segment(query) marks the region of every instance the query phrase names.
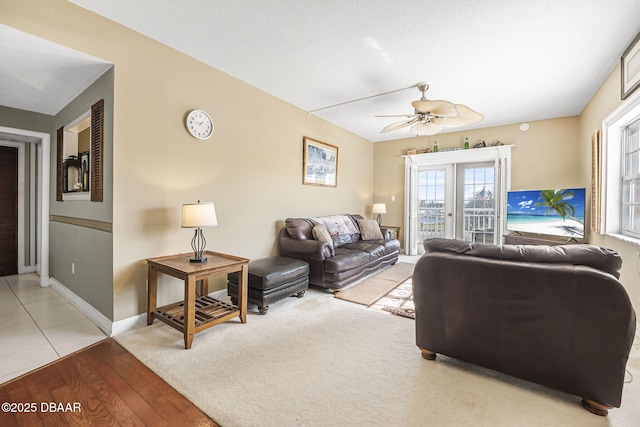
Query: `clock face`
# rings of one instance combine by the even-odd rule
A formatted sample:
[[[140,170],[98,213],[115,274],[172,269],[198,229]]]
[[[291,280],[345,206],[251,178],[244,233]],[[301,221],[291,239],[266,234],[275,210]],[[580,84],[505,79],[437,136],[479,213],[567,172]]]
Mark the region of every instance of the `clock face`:
[[[187,115],[186,122],[186,126],[191,135],[199,139],[207,139],[212,135],[214,128],[213,120],[211,118],[207,113],[201,110],[193,110]]]

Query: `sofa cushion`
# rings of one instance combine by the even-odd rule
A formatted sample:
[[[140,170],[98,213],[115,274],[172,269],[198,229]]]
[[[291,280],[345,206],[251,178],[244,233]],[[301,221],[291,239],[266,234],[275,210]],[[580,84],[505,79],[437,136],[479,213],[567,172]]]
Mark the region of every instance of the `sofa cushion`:
[[[332,247],[333,247],[333,241],[328,231],[324,225],[324,224],[319,223],[314,225],[312,232],[314,239],[327,243]]]
[[[362,240],[378,240],[383,239],[382,233],[379,225],[376,220],[358,219],[357,221],[359,226]]]
[[[430,239],[423,241],[426,252],[447,252],[494,259],[539,263],[554,263],[561,264],[582,265],[598,269],[619,278],[619,271],[622,265],[622,259],[619,253],[611,249],[585,244],[562,245],[558,246],[530,245],[486,245],[451,239]]]
[[[377,244],[384,247],[385,253],[386,254],[390,254],[396,252],[398,252],[400,248],[400,243],[398,240],[394,239],[381,239],[379,240],[375,240],[367,241],[370,243]]]
[[[377,258],[386,255],[385,246],[381,244],[379,240],[375,241],[371,241],[359,240],[361,241],[346,244],[341,246],[341,248],[346,249],[360,251],[368,253],[371,256]]]
[[[360,267],[368,263],[370,259],[369,253],[363,251],[352,249],[348,249],[341,247],[335,248],[335,256],[332,257],[324,261],[324,268],[326,273],[337,273],[346,271],[355,268]]]

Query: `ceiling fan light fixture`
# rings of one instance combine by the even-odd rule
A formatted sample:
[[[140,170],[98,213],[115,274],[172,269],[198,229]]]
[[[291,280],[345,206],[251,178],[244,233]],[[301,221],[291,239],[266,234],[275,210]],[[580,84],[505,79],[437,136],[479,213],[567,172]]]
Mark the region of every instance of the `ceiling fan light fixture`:
[[[410,128],[410,132],[415,135],[420,136],[427,136],[434,135],[438,133],[443,130],[443,127],[435,123],[428,121],[425,122],[421,122],[416,124]]]

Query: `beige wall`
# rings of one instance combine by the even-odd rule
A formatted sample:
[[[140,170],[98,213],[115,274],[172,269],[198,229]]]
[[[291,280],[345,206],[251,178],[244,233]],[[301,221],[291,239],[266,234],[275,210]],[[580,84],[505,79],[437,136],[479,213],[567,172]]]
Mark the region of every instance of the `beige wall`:
[[[276,223],[290,216],[311,216],[334,213],[364,213],[373,200],[373,144],[206,65],[65,1],[9,0],[0,3],[0,19],[2,23],[111,62],[115,64],[114,105],[113,253],[114,320],[120,320],[145,311],[146,273],[144,258],[189,251],[192,230],[179,228],[182,203],[199,200],[215,202],[219,226],[205,230],[209,249],[250,258],[265,257],[276,253]],[[302,139],[304,135],[339,147],[338,187],[331,188],[302,185]],[[186,113],[193,108],[205,109],[215,120],[215,133],[210,140],[203,142],[188,136],[183,124]],[[180,282],[167,279],[159,303],[168,302],[181,294]],[[215,285],[225,286],[220,279]]]
[[[374,202],[385,202],[387,206],[387,214],[383,216],[383,224],[404,226],[404,160],[401,156],[410,148],[424,149],[433,147],[433,142],[437,140],[439,149],[463,146],[464,138],[468,137],[471,145],[483,140],[488,144],[498,141],[512,145],[511,189],[537,189],[571,187],[589,187],[589,178],[582,175],[581,152],[582,147],[578,138],[578,117],[568,117],[530,122],[528,131],[520,131],[520,124],[484,128],[460,132],[444,133],[428,137],[415,137],[377,143],[374,147]]]
[[[186,56],[62,0],[3,0],[0,4],[0,22],[114,63],[115,71],[113,219],[114,223],[114,321],[143,312],[146,274],[144,258],[189,250],[190,230],[179,229],[180,205],[198,199],[215,201],[220,226],[205,230],[209,248],[255,259],[276,253],[276,223],[290,216],[319,215],[340,212],[355,212],[370,215],[371,202],[387,202],[388,212],[383,218],[384,224],[403,225],[403,161],[400,156],[409,148],[429,147],[436,138],[441,148],[461,146],[465,135],[472,143],[481,140],[513,144],[512,188],[590,187],[590,142],[592,132],[601,126],[601,120],[619,105],[619,69],[615,69],[580,116],[530,122],[530,130],[521,132],[518,124],[372,144]],[[301,186],[302,136],[307,136],[339,146],[338,189]],[[637,246],[609,237],[595,235],[592,242],[620,250],[625,260],[621,277],[638,310],[640,287],[637,271]],[[213,137],[205,143],[189,137],[182,124],[186,112],[194,108],[206,109],[213,117],[217,127]],[[169,291],[159,298],[167,300],[180,293],[179,284],[170,280]]]
[[[618,65],[599,89],[580,115],[579,130],[582,158],[581,157],[583,179],[591,181],[591,139],[594,132],[602,127],[602,121],[618,107],[622,104],[620,97],[620,66]],[[623,265],[620,279],[629,293],[636,312],[640,312],[640,284],[639,245],[630,243],[611,236],[592,233],[591,242],[597,245],[613,248],[620,252],[623,258]],[[590,203],[590,199],[586,202]]]

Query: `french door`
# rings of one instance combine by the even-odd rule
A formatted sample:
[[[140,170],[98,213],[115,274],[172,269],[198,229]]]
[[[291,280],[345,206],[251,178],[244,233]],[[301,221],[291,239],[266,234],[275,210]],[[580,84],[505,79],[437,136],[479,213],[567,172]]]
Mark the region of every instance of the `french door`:
[[[423,167],[418,170],[418,190],[414,193],[416,210],[416,215],[412,216],[416,223],[415,228],[420,242],[430,238],[452,238],[454,234],[454,194],[451,184],[453,180],[453,165],[432,167]]]
[[[410,255],[421,253],[424,240],[432,238],[453,238],[480,243],[500,243],[504,228],[506,193],[509,188],[509,173],[510,147],[506,150],[501,146],[488,149],[479,149],[405,156],[405,167],[405,252]]]

